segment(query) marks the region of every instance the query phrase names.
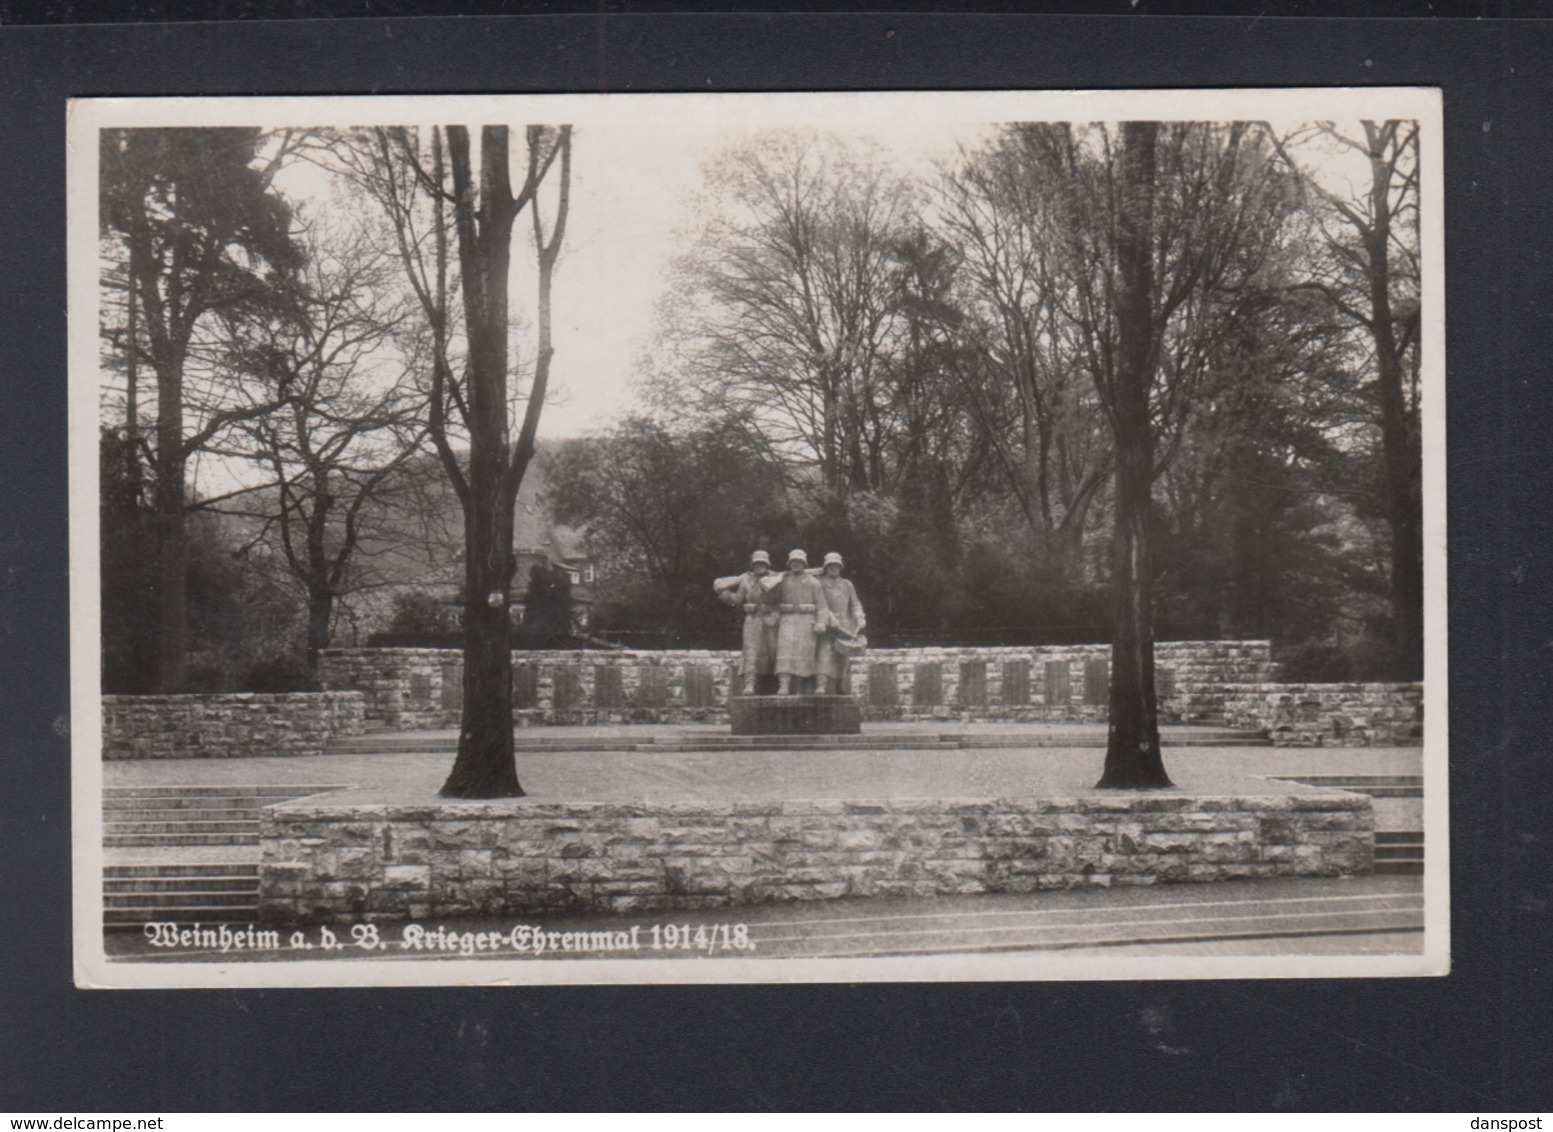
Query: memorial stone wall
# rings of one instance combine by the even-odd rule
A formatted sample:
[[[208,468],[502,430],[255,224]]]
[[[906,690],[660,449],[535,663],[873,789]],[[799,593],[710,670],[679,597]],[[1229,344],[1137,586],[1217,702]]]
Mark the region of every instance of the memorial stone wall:
[[[1096,721],[1106,719],[1110,646],[1095,644],[1070,646],[876,649],[863,654],[851,665],[851,690],[863,704],[865,721]],[[514,719],[517,724],[574,724],[727,722],[729,690],[738,688],[738,652],[707,650],[621,651],[520,651],[513,654]],[[397,648],[326,649],[318,670],[325,688],[360,691],[367,697],[366,717],[399,729],[456,728],[462,707],[462,661],[456,651]],[[1266,683],[1277,677],[1268,641],[1161,642],[1155,649],[1162,717],[1169,722],[1224,722],[1224,685]]]
[[[946,895],[1290,876],[1338,876],[1372,871],[1374,815],[1370,798],[1355,794],[1313,790],[1238,797],[1126,793],[1065,798],[706,802],[663,804],[541,803],[531,799],[434,804],[353,802],[346,798],[313,798],[265,808],[261,831],[260,916],[283,923],[519,915],[558,910],[646,911],[850,897]]]
[[[321,693],[103,696],[103,759],[221,758],[320,755],[332,739],[363,734],[368,696],[356,691],[332,691]]]
[[[1263,683],[1226,685],[1219,689],[1224,717],[1233,726],[1263,731],[1275,746],[1324,747],[1348,747],[1417,745],[1422,742],[1424,710],[1422,683],[1355,683],[1349,684]]]

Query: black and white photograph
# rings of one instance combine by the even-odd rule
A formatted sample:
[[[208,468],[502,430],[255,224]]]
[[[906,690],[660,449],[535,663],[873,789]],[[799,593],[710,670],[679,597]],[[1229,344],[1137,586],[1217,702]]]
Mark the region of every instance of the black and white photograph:
[[[1439,91],[1373,89],[76,99],[69,128],[72,771],[75,975],[82,988],[1441,976],[1450,972],[1445,633],[1444,225]]]

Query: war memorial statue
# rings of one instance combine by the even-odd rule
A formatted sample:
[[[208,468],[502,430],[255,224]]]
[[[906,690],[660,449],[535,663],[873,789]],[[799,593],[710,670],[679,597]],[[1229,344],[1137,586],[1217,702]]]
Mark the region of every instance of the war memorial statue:
[[[823,598],[822,620],[824,635],[820,637],[816,653],[816,673],[820,681],[819,691],[825,694],[850,694],[850,657],[866,648],[866,616],[851,581],[842,576],[844,565],[842,556],[834,551],[826,554],[818,580]]]
[[[810,572],[805,551],[795,549],[789,554],[786,572],[762,583],[776,596],[780,616],[775,667],[781,695],[810,692],[817,669],[817,655],[821,642],[817,639],[826,631],[819,615],[824,596],[817,579]]]
[[[849,694],[849,658],[866,647],[866,617],[853,584],[841,576],[844,564],[840,553],[828,553],[821,568],[811,568],[805,551],[796,548],[789,555],[785,572],[772,573],[767,552],[755,551],[746,574],[715,579],[712,587],[722,601],[743,608],[744,617],[739,679],[744,694],[730,697],[730,712],[735,734],[858,733],[861,723],[861,709]],[[777,694],[769,694],[769,680],[774,675]]]

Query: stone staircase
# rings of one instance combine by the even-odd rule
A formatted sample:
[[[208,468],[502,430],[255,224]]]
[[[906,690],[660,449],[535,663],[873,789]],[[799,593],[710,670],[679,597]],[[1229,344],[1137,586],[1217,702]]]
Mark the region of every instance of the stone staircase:
[[[1306,774],[1295,776],[1280,776],[1281,780],[1298,782],[1306,785],[1335,788],[1379,798],[1421,798],[1423,794],[1423,780],[1421,775],[1398,774],[1388,775],[1371,774],[1362,775]]]
[[[1283,780],[1365,794],[1377,799],[1423,798],[1423,780],[1421,775],[1312,775],[1282,776]],[[1424,871],[1424,831],[1420,829],[1377,830],[1375,837],[1374,873],[1384,875],[1422,875]]]
[[[104,848],[257,845],[260,813],[262,806],[339,788],[338,784],[315,786],[266,786],[262,785],[106,787],[104,791]]]
[[[259,890],[258,864],[254,863],[228,862],[192,865],[155,864],[147,865],[107,865],[104,869],[104,926],[138,926],[153,920],[208,924],[252,922],[256,918]]]
[[[1377,831],[1375,838],[1374,873],[1379,874],[1402,875],[1422,875],[1424,871],[1424,833],[1420,831]]]
[[[139,925],[151,920],[210,923],[247,923],[256,917],[259,884],[257,854],[262,806],[340,788],[334,784],[317,786],[159,786],[105,787],[104,792],[104,921],[107,926]]]

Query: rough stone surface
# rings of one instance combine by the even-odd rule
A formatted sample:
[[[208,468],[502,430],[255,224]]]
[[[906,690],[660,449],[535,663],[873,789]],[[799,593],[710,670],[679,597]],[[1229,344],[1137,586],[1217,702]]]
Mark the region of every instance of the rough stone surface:
[[[103,758],[108,759],[267,757],[319,755],[333,738],[362,735],[367,697],[353,690],[318,693],[103,696]]]
[[[846,897],[920,896],[1282,876],[1335,876],[1372,871],[1374,812],[1369,797],[1330,791],[1245,797],[1123,793],[1054,798],[636,804],[491,802],[395,803],[296,801],[266,808],[261,827],[260,916],[285,923],[515,914],[560,910],[648,911]]]
[[[1234,726],[1260,730],[1277,746],[1322,747],[1403,746],[1422,744],[1424,711],[1422,683],[1274,684],[1227,684],[1219,690],[1225,720]]]
[[[1065,722],[1104,720],[1105,697],[1085,696],[1087,673],[1092,686],[1111,649],[1109,644],[1067,646],[870,649],[851,666],[851,690],[863,706],[865,720]],[[737,689],[738,652],[709,650],[621,651],[523,651],[514,653],[515,723],[568,724],[728,722],[729,691]],[[367,718],[401,729],[457,727],[461,719],[448,687],[462,679],[458,653],[446,650],[394,648],[324,650],[318,669],[325,688],[362,691],[367,697]],[[1267,640],[1157,643],[1155,660],[1162,677],[1161,711],[1164,722],[1224,722],[1224,685],[1263,684],[1277,678]]]
[[[741,696],[734,696],[730,703],[731,732],[736,735],[832,735],[857,734],[861,732],[862,711],[855,697],[836,695]]]

